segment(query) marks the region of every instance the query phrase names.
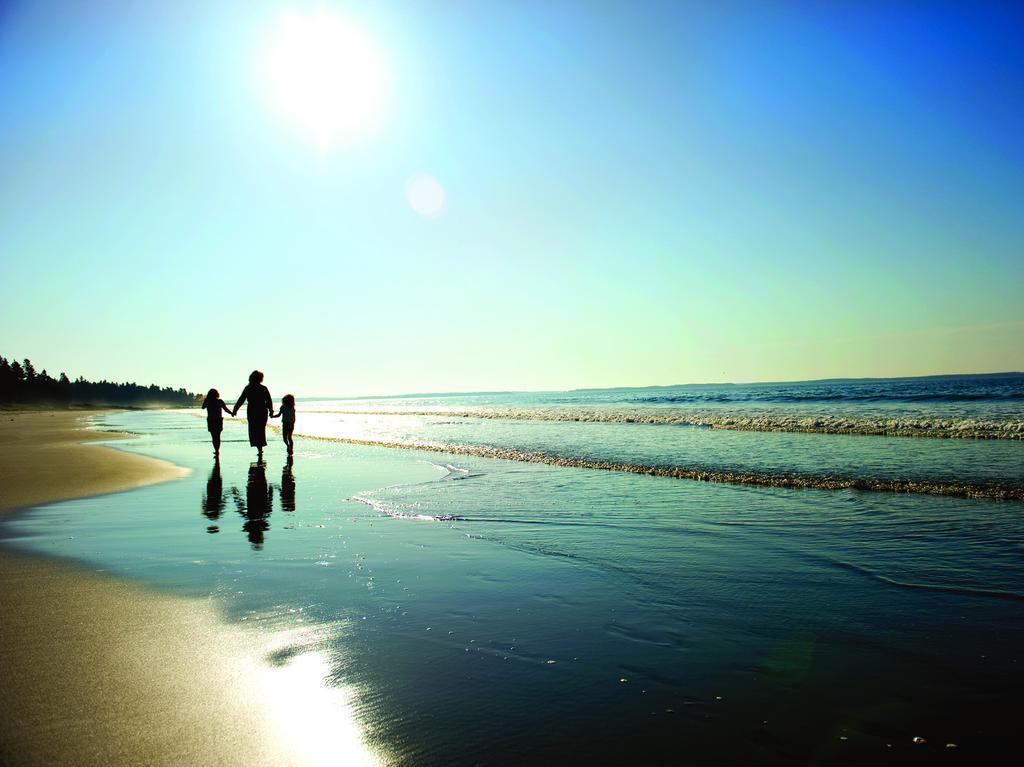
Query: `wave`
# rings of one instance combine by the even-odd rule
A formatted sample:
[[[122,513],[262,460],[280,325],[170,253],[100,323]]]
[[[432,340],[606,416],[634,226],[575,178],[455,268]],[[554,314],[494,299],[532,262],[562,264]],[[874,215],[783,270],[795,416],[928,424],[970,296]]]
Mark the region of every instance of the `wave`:
[[[405,511],[398,507],[369,497],[364,493],[353,495],[352,500],[369,506],[379,513],[394,518],[427,521],[464,521],[464,517],[456,515],[444,514],[422,514]],[[472,472],[468,469],[448,463],[443,464],[427,461],[431,465],[447,474],[441,480],[461,480],[474,476]],[[437,479],[418,484],[427,485],[433,484]],[[337,441],[351,442],[353,440],[330,440]],[[405,485],[404,487],[413,487],[417,485]]]
[[[900,580],[853,563],[835,559],[826,559],[833,565],[874,579],[887,585],[905,589],[931,591],[967,596],[986,597],[1016,601],[1024,601],[1024,594],[1011,591],[996,589],[989,589],[953,584],[930,583]]]
[[[379,513],[393,518],[402,519],[410,519],[424,521],[464,521],[464,517],[456,515],[435,515],[415,514],[407,512],[394,508],[383,502],[360,495],[354,495],[352,500],[362,503],[370,507]]]
[[[401,449],[410,449],[550,465],[568,468],[583,468],[713,483],[791,489],[845,490],[910,494],[919,494],[1005,501],[1024,501],[1024,482],[998,481],[997,482],[899,479],[784,473],[623,463],[496,447],[491,446],[374,440],[322,436],[311,438],[342,443]],[[452,521],[456,519],[400,512],[390,509],[388,515],[437,521]],[[353,498],[377,509],[377,503],[362,497]]]
[[[914,394],[860,393],[770,393],[739,396],[724,394],[704,395],[698,394],[660,395],[632,398],[633,402],[649,404],[698,403],[708,402],[725,403],[759,402],[774,403],[832,402],[837,403],[851,402],[892,403],[937,402],[953,403],[964,402],[996,402],[1024,400],[1024,391],[1013,391],[1002,393],[963,393],[959,394],[934,392]]]
[[[919,437],[953,439],[985,439],[1024,440],[1024,419],[1006,419],[952,418],[808,415],[787,413],[725,413],[710,411],[680,410],[645,408],[624,409],[604,408],[543,408],[529,407],[449,410],[317,410],[318,414],[434,417],[472,419],[489,419],[616,423],[687,426],[737,431],[817,433],[901,437]]]

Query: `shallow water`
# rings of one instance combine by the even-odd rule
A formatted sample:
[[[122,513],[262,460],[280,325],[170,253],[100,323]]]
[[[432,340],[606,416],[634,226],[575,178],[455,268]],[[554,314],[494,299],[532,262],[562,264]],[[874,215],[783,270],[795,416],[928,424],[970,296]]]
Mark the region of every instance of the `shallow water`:
[[[661,389],[454,395],[299,402],[298,434],[372,443],[423,447],[485,456],[767,486],[873,489],[1024,501],[1024,375],[993,378],[983,377],[893,381],[667,387]]]
[[[348,688],[364,735],[386,761],[411,764],[635,761],[647,753],[702,763],[788,763],[991,758],[1014,741],[1024,642],[1024,519],[1021,504],[916,495],[745,487],[300,438],[291,467],[272,443],[266,468],[253,467],[241,424],[229,421],[220,471],[214,469],[202,421],[186,413],[128,413],[103,418],[103,427],[142,434],[123,446],[195,469],[188,479],[132,492],[47,506],[21,514],[0,529],[8,544],[83,561],[90,566],[180,593],[214,598],[229,621],[294,638],[266,662],[285,665],[315,650],[328,658],[329,682]],[[865,456],[886,438],[747,434],[681,429],[680,444],[711,437],[794,440],[746,457],[752,461],[792,452],[792,461],[837,461],[836,451],[794,447],[801,440],[865,440]],[[1020,443],[892,439],[894,445],[970,448]],[[634,441],[638,452],[658,449],[657,439]],[[608,443],[580,436],[581,450]]]

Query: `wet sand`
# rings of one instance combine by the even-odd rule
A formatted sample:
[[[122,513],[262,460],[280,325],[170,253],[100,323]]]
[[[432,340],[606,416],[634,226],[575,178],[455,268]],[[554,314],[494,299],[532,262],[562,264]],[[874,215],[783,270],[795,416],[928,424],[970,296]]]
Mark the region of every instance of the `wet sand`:
[[[268,652],[258,636],[223,625],[212,602],[168,597],[66,563],[36,559],[0,549],[0,666],[3,670],[3,693],[0,697],[0,763],[7,765],[66,765],[295,764],[309,761],[281,729],[260,659]],[[1,412],[0,417],[0,516],[25,506],[74,497],[103,494],[172,479],[188,472],[168,463],[104,447],[79,444],[116,435],[81,432],[85,415],[65,412]]]
[[[43,503],[121,491],[182,476],[188,472],[169,463],[101,446],[86,447],[81,444],[127,436],[85,430],[86,421],[91,414],[67,411],[0,411],[0,515],[5,515],[14,510]]]

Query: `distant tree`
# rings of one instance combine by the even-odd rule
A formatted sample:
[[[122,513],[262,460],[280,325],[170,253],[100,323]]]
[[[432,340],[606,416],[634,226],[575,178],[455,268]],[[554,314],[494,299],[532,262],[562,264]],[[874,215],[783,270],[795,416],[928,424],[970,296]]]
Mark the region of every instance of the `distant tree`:
[[[15,377],[10,364],[6,358],[0,356],[0,401],[11,401],[15,384]]]
[[[56,391],[59,392],[60,401],[66,403],[70,403],[72,399],[72,384],[66,373],[62,372],[56,384]]]
[[[88,404],[122,406],[196,406],[201,397],[182,388],[160,387],[155,384],[144,386],[131,382],[115,383],[104,379],[97,382],[91,382],[81,376],[72,381],[66,373],[61,373],[59,379],[54,379],[45,369],[38,374],[30,360],[26,359],[21,363],[0,357],[0,402],[67,404],[74,402]]]

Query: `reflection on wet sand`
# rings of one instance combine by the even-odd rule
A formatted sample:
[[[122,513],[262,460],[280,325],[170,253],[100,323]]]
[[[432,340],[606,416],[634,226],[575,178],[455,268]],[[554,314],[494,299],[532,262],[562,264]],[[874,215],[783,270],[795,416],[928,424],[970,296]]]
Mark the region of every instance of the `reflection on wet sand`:
[[[265,463],[258,462],[250,465],[248,474],[244,506],[238,510],[246,519],[243,528],[252,547],[258,550],[262,548],[266,532],[270,527],[268,519],[272,511],[273,503],[273,490],[267,482]]]
[[[215,461],[206,485],[206,491],[202,500],[202,512],[207,519],[213,522],[218,520],[226,507],[226,503],[219,461]],[[212,524],[206,528],[209,533],[219,533],[219,526]]]
[[[283,510],[287,512],[294,512],[296,509],[296,484],[293,472],[293,455],[289,454],[286,462],[282,470],[280,489],[280,497]]]
[[[269,518],[273,510],[275,486],[269,483],[266,472],[266,464],[262,462],[253,463],[249,466],[244,496],[236,485],[225,491],[219,460],[214,462],[201,501],[201,510],[204,517],[213,523],[220,518],[227,505],[227,496],[231,497],[237,511],[245,520],[242,528],[253,548],[259,551],[263,547],[267,532],[270,528]],[[289,456],[282,469],[281,482],[279,487],[281,508],[286,512],[296,512],[296,482],[293,470],[293,457]],[[221,531],[218,525],[211,524],[206,528],[210,534]]]

